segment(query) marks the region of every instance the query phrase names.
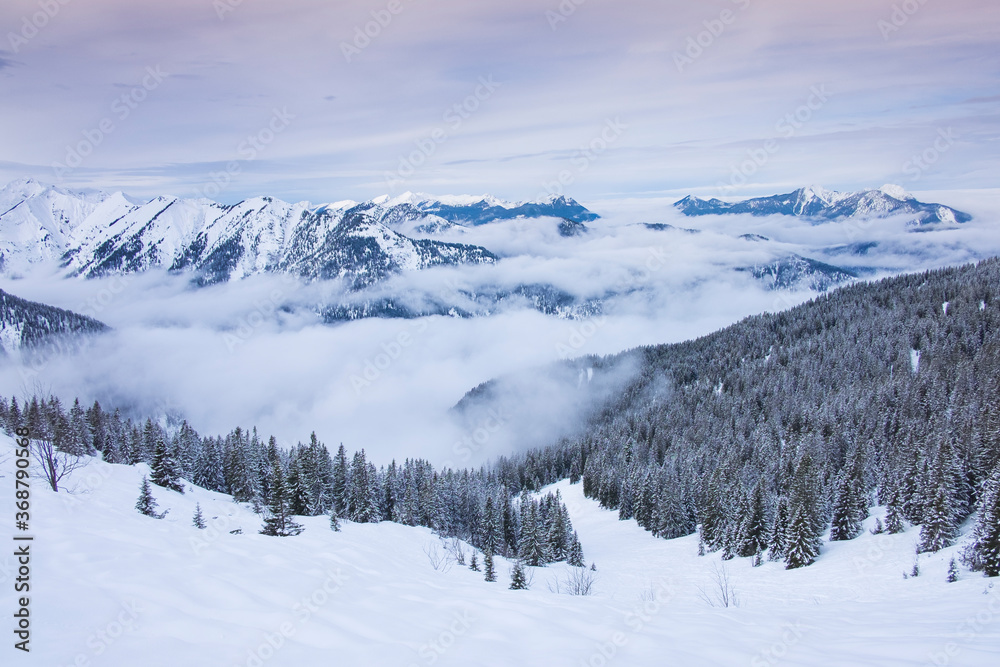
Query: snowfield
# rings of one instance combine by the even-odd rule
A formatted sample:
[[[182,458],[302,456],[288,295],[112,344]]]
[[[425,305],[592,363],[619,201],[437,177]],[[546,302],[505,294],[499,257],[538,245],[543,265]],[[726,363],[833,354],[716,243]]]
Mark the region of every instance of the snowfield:
[[[262,667],[471,665],[624,666],[1000,665],[1000,585],[963,568],[958,582],[946,583],[948,564],[961,546],[919,556],[919,578],[903,577],[913,569],[917,528],[892,536],[864,534],[851,542],[826,543],[816,564],[788,572],[777,562],[753,568],[749,558],[722,562],[717,554],[697,557],[697,536],[663,541],[583,497],[581,484],[557,483],[583,545],[587,563],[597,563],[593,596],[554,593],[574,569],[563,564],[530,569],[531,591],[508,591],[510,561],[497,558],[498,583],[486,583],[481,573],[453,563],[435,569],[432,556],[446,554],[441,541],[427,529],[391,524],[342,524],[342,532],[332,532],[325,517],[298,518],[307,530],[295,538],[259,536],[261,518],[229,497],[194,487],[183,495],[153,486],[163,521],[142,516],[133,509],[147,465],[117,466],[94,460],[71,476],[56,495],[39,478],[32,479],[31,556],[31,653],[16,652],[8,629],[3,665],[142,667],[175,666]],[[13,440],[0,435],[0,493],[6,542],[0,560],[1,610],[9,628],[16,601],[12,586],[18,575],[10,539],[14,517]],[[724,566],[739,606],[719,607],[714,575]],[[190,525],[197,501],[210,527],[201,531]],[[882,508],[875,508],[865,526],[870,529]]]

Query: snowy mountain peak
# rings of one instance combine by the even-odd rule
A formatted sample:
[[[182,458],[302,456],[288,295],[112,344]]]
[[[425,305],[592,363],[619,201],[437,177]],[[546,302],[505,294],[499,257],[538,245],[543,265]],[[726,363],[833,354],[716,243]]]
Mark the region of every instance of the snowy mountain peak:
[[[940,204],[919,202],[899,186],[885,185],[880,188],[855,192],[839,192],[815,186],[801,188],[791,193],[749,199],[737,202],[724,202],[718,199],[705,200],[690,196],[681,199],[673,205],[684,214],[690,216],[717,214],[749,214],[754,216],[783,215],[795,216],[813,220],[836,220],[856,218],[884,218],[892,216],[910,216],[909,225],[914,226],[941,223],[959,223],[971,220],[970,215]]]
[[[901,186],[893,184],[885,184],[879,188],[879,191],[886,195],[901,201],[916,199]]]

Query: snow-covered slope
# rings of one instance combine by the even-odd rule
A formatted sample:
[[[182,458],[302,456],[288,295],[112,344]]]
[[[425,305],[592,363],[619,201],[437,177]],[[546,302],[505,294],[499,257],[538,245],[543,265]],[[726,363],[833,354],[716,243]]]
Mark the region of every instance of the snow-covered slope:
[[[849,193],[836,192],[816,186],[801,188],[791,193],[751,199],[730,203],[715,198],[707,200],[692,196],[688,196],[673,205],[684,214],[690,216],[717,214],[750,214],[755,216],[786,215],[816,219],[831,220],[861,218],[877,218],[900,215],[910,216],[912,225],[917,226],[938,223],[958,223],[971,221],[970,215],[940,204],[919,202],[898,185],[885,185],[880,188]]]
[[[995,665],[1000,657],[1000,587],[966,571],[955,584],[944,581],[948,562],[958,546],[921,558],[919,578],[903,579],[912,567],[916,529],[894,536],[864,535],[850,542],[827,544],[815,565],[789,572],[775,562],[752,568],[748,558],[724,563],[740,603],[738,607],[709,606],[701,594],[714,598],[713,571],[724,566],[716,556],[696,557],[696,537],[662,541],[583,497],[580,485],[558,484],[590,561],[596,563],[595,595],[581,598],[550,591],[571,569],[564,565],[534,568],[531,591],[508,591],[510,563],[498,558],[498,583],[483,582],[482,574],[457,565],[436,570],[425,552],[440,548],[438,539],[426,529],[392,524],[345,524],[339,533],[331,532],[324,517],[302,518],[306,531],[293,539],[259,536],[260,517],[222,495],[195,488],[183,495],[153,486],[165,520],[146,518],[133,510],[145,466],[111,466],[96,460],[72,475],[56,495],[35,478],[32,484],[31,654],[17,656],[18,663],[48,667],[81,664],[121,667],[227,666],[514,665],[588,666],[737,665]],[[12,440],[0,435],[0,503],[13,508]],[[17,574],[11,549],[0,556],[4,611],[13,611],[12,582]],[[199,531],[190,525],[196,501],[201,504],[210,528]]]

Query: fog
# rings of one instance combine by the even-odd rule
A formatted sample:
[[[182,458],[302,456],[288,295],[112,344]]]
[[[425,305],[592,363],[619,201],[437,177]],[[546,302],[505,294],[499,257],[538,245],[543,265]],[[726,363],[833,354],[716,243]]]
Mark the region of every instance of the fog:
[[[0,281],[1,288],[18,296],[94,316],[115,329],[74,356],[52,356],[28,367],[7,363],[0,367],[0,392],[7,396],[38,390],[143,412],[183,416],[202,434],[222,434],[239,425],[274,435],[286,446],[307,440],[312,430],[328,445],[366,450],[378,463],[420,455],[440,464],[467,465],[555,439],[580,422],[580,410],[589,403],[573,394],[577,375],[552,370],[551,364],[568,358],[615,353],[641,345],[679,341],[706,334],[749,315],[788,308],[813,296],[807,292],[768,292],[748,275],[731,270],[787,251],[826,260],[824,248],[873,239],[887,247],[883,254],[840,259],[869,264],[879,274],[940,266],[1000,252],[990,197],[967,193],[961,198],[978,218],[961,229],[920,233],[906,232],[898,220],[852,229],[845,222],[814,226],[791,218],[681,218],[664,202],[593,204],[604,215],[583,237],[561,238],[545,223],[483,225],[463,235],[465,242],[480,243],[503,256],[497,266],[431,270],[394,279],[379,289],[388,292],[432,293],[459,285],[549,283],[581,298],[618,292],[602,316],[568,321],[523,308],[478,318],[370,319],[334,325],[322,324],[315,307],[337,296],[337,284],[305,285],[283,276],[264,276],[203,288],[192,288],[188,277],[159,273],[91,280],[58,278],[42,273],[25,279]],[[518,375],[519,380],[509,384],[521,407],[497,420],[486,413],[460,426],[448,412],[470,389],[495,377]],[[650,231],[638,222],[661,222],[704,230],[698,235],[678,230]],[[611,395],[627,375],[599,377],[599,396]],[[736,238],[748,231],[770,237],[773,243],[763,244]]]

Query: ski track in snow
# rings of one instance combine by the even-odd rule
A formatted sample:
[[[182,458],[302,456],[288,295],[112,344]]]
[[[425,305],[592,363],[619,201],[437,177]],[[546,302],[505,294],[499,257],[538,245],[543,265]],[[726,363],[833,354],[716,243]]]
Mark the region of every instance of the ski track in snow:
[[[440,542],[429,530],[393,524],[342,524],[342,533],[330,532],[326,517],[301,518],[306,532],[294,539],[259,536],[260,518],[226,496],[197,488],[183,495],[153,486],[160,510],[171,510],[162,522],[142,516],[133,509],[146,466],[113,466],[94,460],[54,494],[38,479],[32,479],[32,651],[3,663],[43,666],[294,666],[545,665],[549,666],[912,665],[1000,665],[1000,585],[988,590],[990,580],[964,570],[958,583],[945,583],[948,562],[959,546],[920,557],[921,577],[903,580],[912,567],[918,528],[893,536],[864,535],[852,541],[824,545],[820,559],[810,567],[787,572],[779,562],[752,568],[749,558],[725,562],[742,605],[737,608],[711,607],[700,598],[699,588],[712,595],[711,572],[721,564],[718,554],[697,557],[697,536],[662,541],[582,496],[582,485],[556,484],[569,510],[589,563],[596,562],[596,594],[585,598],[551,593],[548,585],[573,570],[562,564],[534,569],[531,591],[508,591],[510,561],[497,558],[498,583],[485,583],[480,573],[458,565],[436,572],[423,550]],[[0,435],[0,500],[13,512],[13,440]],[[6,548],[0,562],[3,614],[14,611],[14,561]],[[196,501],[200,503],[210,528],[202,532],[190,526]],[[877,507],[866,528],[883,512]]]

